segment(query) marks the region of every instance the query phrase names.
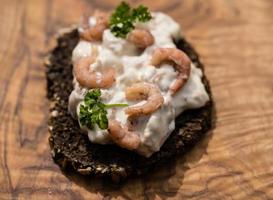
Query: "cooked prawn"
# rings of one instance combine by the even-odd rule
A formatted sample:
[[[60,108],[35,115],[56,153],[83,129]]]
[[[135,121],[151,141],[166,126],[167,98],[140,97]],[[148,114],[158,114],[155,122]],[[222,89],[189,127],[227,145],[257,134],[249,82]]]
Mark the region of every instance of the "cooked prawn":
[[[109,135],[113,141],[121,147],[130,150],[134,150],[138,148],[140,144],[140,140],[139,135],[137,132],[133,131],[126,126],[122,127],[122,125],[116,120],[110,120],[108,124],[108,129]]]
[[[126,89],[125,94],[127,100],[148,100],[142,105],[135,106],[130,106],[125,109],[125,113],[131,117],[133,117],[141,115],[146,115],[150,114],[154,112],[164,103],[164,99],[160,91],[156,85],[148,83],[145,83],[141,82],[143,83],[138,83],[134,84]]]
[[[94,52],[93,55],[85,57],[82,58],[77,61],[74,66],[74,74],[76,79],[80,84],[82,86],[89,88],[89,89],[94,88],[106,88],[111,87],[115,80],[115,69],[111,67],[106,68],[99,72],[91,70],[90,69],[90,65],[95,62],[97,55],[96,50],[91,51]]]
[[[159,67],[159,64],[165,61],[173,61],[175,64],[175,68],[178,72],[178,76],[175,81],[170,87],[169,89],[172,95],[175,95],[177,91],[183,87],[187,81],[189,77],[191,69],[191,61],[189,57],[182,51],[176,48],[159,48],[154,51],[154,52],[152,56],[151,63],[153,65]]]
[[[134,29],[128,34],[127,39],[130,42],[134,44],[139,48],[145,48],[153,44],[154,42],[154,38],[152,34],[147,30],[138,29]]]
[[[93,16],[94,16],[96,20],[96,24],[95,25],[90,27],[89,24],[88,19],[89,21],[89,16],[84,16],[83,28],[84,28],[83,32],[80,33],[80,37],[84,40],[91,41],[101,41],[102,39],[103,32],[108,28],[108,22],[109,14],[101,11],[96,10]]]

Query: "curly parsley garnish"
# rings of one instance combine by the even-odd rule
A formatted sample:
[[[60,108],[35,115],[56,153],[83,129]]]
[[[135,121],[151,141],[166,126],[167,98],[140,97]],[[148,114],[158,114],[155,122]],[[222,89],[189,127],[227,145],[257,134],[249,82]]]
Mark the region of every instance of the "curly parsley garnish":
[[[113,34],[117,37],[125,38],[127,34],[135,28],[134,25],[135,22],[145,22],[149,21],[152,17],[147,7],[141,5],[136,8],[131,8],[128,3],[124,2],[121,2],[121,3],[112,14],[110,18],[110,29]]]
[[[127,104],[106,104],[102,103],[101,97],[101,93],[100,89],[92,89],[94,90],[89,90],[86,94],[84,98],[83,104],[80,105],[79,121],[81,125],[81,126],[85,126],[90,129],[94,129],[94,126],[97,124],[99,128],[104,130],[108,128],[108,124],[107,111],[106,109],[116,107],[124,107],[129,105]]]

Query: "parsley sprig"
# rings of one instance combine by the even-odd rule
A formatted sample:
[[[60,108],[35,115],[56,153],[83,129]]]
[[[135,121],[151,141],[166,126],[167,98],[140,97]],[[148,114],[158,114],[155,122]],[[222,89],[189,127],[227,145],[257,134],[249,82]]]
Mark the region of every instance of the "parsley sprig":
[[[102,103],[101,94],[101,93],[100,89],[92,89],[87,92],[84,98],[83,102],[80,106],[79,121],[81,125],[81,126],[85,126],[90,129],[94,129],[94,126],[97,124],[100,129],[107,129],[108,127],[107,109],[115,107],[124,107],[129,105],[127,104],[106,104]]]
[[[127,34],[135,28],[133,23],[140,22],[145,22],[149,21],[152,17],[147,7],[141,5],[136,8],[131,8],[129,4],[125,2],[121,2],[121,3],[112,14],[110,18],[110,29],[113,34],[117,37],[125,38]]]

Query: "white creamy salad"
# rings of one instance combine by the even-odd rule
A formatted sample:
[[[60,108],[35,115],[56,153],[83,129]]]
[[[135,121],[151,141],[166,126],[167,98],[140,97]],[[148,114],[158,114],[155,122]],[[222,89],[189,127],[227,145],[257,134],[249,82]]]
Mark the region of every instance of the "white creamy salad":
[[[90,42],[81,40],[74,49],[72,58],[74,63],[83,57],[91,56],[93,47],[97,47],[98,51],[98,56],[95,62],[89,66],[93,70],[109,67],[115,68],[116,72],[115,83],[109,88],[105,89],[101,89],[103,103],[108,104],[123,103],[131,105],[141,105],[146,101],[128,101],[125,97],[125,88],[139,82],[146,82],[154,84],[159,88],[164,99],[164,103],[157,111],[152,114],[138,117],[135,129],[139,134],[140,141],[140,145],[135,151],[140,154],[147,157],[160,150],[160,148],[175,128],[175,118],[185,110],[190,109],[199,108],[205,105],[209,101],[209,97],[201,80],[203,75],[201,70],[195,67],[194,63],[191,64],[191,70],[189,78],[186,84],[174,95],[170,95],[169,88],[177,77],[178,73],[171,63],[165,63],[157,68],[149,64],[153,51],[159,47],[177,48],[173,40],[181,38],[181,30],[179,25],[170,17],[165,14],[158,12],[154,12],[150,21],[143,23],[137,23],[134,27],[148,30],[153,35],[155,40],[153,44],[145,49],[141,50],[131,43],[124,39],[114,36],[109,29],[104,30],[102,40],[98,42]],[[69,110],[73,117],[78,118],[79,114],[79,107],[82,103],[88,89],[81,86],[75,78],[74,80],[74,89],[69,98]],[[92,130],[82,127],[86,131],[91,142],[105,145],[113,143],[108,134],[108,130],[102,130],[97,127]],[[128,117],[125,113],[123,107],[117,107],[115,108],[107,109],[107,115],[108,119],[115,119],[125,126]],[[90,16],[89,21],[90,26],[96,23],[96,19]]]

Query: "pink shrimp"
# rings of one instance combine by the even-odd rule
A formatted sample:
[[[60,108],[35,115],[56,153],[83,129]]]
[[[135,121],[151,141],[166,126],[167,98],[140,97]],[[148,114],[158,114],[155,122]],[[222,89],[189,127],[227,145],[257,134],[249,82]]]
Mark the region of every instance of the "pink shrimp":
[[[164,103],[164,99],[160,91],[156,85],[148,83],[145,83],[141,82],[143,83],[138,83],[134,84],[126,89],[125,94],[127,100],[148,100],[143,105],[135,106],[131,106],[125,109],[125,113],[131,117],[135,117],[141,115],[147,115],[152,113],[156,111]]]
[[[178,72],[178,76],[175,81],[170,87],[169,89],[172,95],[175,95],[179,89],[180,89],[184,86],[188,79],[190,75],[191,67],[191,61],[189,57],[182,51],[176,48],[159,48],[154,51],[151,61],[151,65],[153,65],[159,67],[160,63],[164,62],[165,61],[173,61],[175,64],[175,68]]]
[[[82,86],[89,88],[89,89],[94,88],[108,88],[112,86],[115,80],[115,69],[111,67],[109,67],[99,72],[94,71],[90,70],[90,65],[95,62],[96,56],[97,55],[92,55],[94,56],[90,56],[82,58],[75,63],[74,68],[74,74],[76,79],[80,84]]]
[[[128,126],[122,127],[120,123],[116,120],[110,120],[108,124],[108,129],[109,135],[113,141],[121,147],[130,150],[134,150],[138,148],[140,144],[140,140],[139,135],[137,132],[130,130],[130,128]]]
[[[154,38],[152,34],[149,31],[140,29],[134,29],[128,34],[127,39],[130,42],[134,44],[139,48],[143,48],[143,49],[153,44],[154,42]]]
[[[107,29],[109,24],[108,25],[109,14],[101,11],[96,10],[93,16],[96,18],[96,23],[95,25],[90,27],[88,23],[89,17],[90,16],[84,16],[84,21],[83,28],[84,28],[83,32],[80,33],[80,37],[84,40],[91,41],[101,41],[102,39],[103,32]]]

